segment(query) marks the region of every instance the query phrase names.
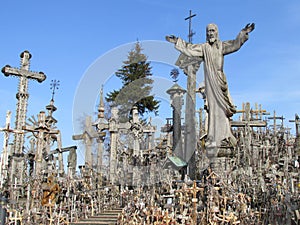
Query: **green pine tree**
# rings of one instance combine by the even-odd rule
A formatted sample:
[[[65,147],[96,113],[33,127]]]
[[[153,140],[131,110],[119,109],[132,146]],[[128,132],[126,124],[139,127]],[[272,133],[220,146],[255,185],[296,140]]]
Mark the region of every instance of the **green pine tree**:
[[[142,49],[138,41],[135,45],[134,50],[130,51],[128,55],[128,59],[122,63],[125,65],[114,74],[121,79],[123,86],[118,90],[114,90],[107,94],[106,100],[110,103],[111,106],[117,106],[119,109],[119,117],[121,121],[128,120],[131,116],[131,111],[133,106],[137,106],[140,115],[142,116],[146,113],[154,112],[156,116],[158,113],[159,101],[155,100],[154,96],[150,95],[152,88],[153,81],[151,78],[152,75],[151,70],[152,69],[149,62],[147,62],[147,57],[142,53]]]

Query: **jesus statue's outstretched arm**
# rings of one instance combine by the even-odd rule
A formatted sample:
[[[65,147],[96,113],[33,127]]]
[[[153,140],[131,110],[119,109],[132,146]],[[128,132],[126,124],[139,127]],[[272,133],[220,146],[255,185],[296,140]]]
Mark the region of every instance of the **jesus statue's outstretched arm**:
[[[254,23],[250,24],[247,24],[240,32],[237,36],[236,39],[227,41],[223,41],[223,55],[225,55],[238,51],[241,47],[248,39],[248,34],[253,31],[255,27]]]

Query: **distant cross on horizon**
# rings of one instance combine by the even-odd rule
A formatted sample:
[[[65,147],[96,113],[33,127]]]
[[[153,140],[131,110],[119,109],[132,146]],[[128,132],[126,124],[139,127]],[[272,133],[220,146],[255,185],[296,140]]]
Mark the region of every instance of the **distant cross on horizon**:
[[[189,20],[189,32],[188,37],[189,43],[192,43],[192,38],[195,34],[196,33],[192,31],[192,27],[190,26],[192,26],[191,21],[192,23],[192,18],[196,16],[196,14],[193,14],[192,16],[192,10],[189,11],[189,16],[185,18],[185,20]]]
[[[54,100],[55,90],[58,89],[59,85],[60,85],[60,81],[58,80],[51,80],[50,86],[50,90],[52,90],[52,100]]]

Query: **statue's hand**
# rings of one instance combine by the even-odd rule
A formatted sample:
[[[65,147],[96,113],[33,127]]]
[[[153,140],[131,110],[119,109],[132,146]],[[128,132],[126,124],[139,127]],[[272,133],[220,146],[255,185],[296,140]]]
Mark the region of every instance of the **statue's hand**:
[[[172,35],[168,36],[166,36],[166,40],[171,43],[176,43],[178,38],[176,36]]]
[[[243,29],[243,32],[244,30],[247,34],[248,33],[252,32],[255,28],[255,24],[253,23],[250,24],[249,22]]]

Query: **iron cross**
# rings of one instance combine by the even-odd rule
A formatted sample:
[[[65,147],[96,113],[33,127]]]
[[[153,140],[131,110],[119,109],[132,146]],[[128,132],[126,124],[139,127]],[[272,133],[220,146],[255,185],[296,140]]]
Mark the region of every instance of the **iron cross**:
[[[192,31],[191,25],[191,21],[194,16],[196,16],[196,14],[193,14],[192,16],[192,12],[190,9],[189,14],[189,16],[185,18],[185,20],[189,20],[189,32],[188,36],[189,40],[189,43],[192,43],[192,38],[195,33],[195,32]]]

